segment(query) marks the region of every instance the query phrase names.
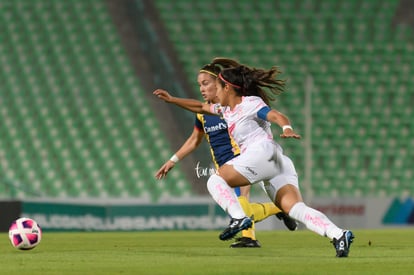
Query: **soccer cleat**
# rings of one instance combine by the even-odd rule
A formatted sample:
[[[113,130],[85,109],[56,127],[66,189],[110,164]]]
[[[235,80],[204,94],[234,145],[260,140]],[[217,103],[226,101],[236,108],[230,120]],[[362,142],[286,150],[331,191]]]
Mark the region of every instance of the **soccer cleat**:
[[[283,220],[283,221],[285,225],[290,231],[293,231],[297,230],[297,225],[298,227],[296,220],[292,219],[290,216],[283,212],[280,212],[276,214],[276,216],[279,220]]]
[[[252,221],[249,217],[245,217],[241,219],[236,219],[232,218],[228,227],[219,235],[219,239],[224,241],[225,240],[229,240],[233,238],[237,233],[241,231],[251,227],[252,225]]]
[[[240,237],[242,238],[237,238],[235,242],[230,245],[230,248],[260,248],[261,246],[258,240],[254,240],[248,237]]]
[[[347,230],[345,230],[341,238],[337,239],[334,238],[332,242],[336,250],[336,257],[348,257],[350,247],[352,242],[355,237],[351,231]]]

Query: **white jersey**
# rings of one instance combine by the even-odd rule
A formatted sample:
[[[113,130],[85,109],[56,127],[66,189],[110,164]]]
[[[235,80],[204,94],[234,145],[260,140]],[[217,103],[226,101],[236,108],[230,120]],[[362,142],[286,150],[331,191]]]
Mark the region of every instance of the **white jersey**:
[[[270,122],[264,120],[258,117],[258,111],[267,105],[260,97],[254,96],[244,96],[240,104],[236,105],[232,111],[229,106],[221,106],[218,104],[214,104],[211,109],[214,112],[218,114],[222,114],[228,126],[229,133],[234,139],[240,148],[242,153],[246,150],[247,146],[251,145],[259,141],[272,141],[273,137],[270,126]]]

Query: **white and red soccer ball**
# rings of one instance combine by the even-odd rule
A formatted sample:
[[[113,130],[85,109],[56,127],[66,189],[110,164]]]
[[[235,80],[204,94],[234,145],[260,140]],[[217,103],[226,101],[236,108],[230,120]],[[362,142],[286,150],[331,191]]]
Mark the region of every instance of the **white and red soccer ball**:
[[[13,221],[9,229],[9,238],[13,247],[23,250],[28,250],[32,249],[37,246],[40,242],[42,237],[42,232],[40,227],[34,219],[23,217]]]

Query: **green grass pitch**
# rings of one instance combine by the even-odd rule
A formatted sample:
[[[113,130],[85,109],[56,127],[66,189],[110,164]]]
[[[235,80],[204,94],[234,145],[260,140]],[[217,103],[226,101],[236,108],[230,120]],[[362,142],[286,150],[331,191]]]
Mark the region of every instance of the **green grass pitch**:
[[[285,231],[258,231],[257,236],[263,248],[245,249],[229,249],[229,243],[218,240],[219,231],[174,231],[152,232],[67,232],[63,233],[53,232],[44,232],[42,242],[35,249],[28,251],[20,251],[11,246],[6,232],[0,240],[0,274],[7,274],[132,274],[202,274],[412,274],[414,270],[414,228],[403,229],[355,230],[356,239],[351,247],[350,258],[336,258],[334,248],[328,239],[305,230],[293,232]]]

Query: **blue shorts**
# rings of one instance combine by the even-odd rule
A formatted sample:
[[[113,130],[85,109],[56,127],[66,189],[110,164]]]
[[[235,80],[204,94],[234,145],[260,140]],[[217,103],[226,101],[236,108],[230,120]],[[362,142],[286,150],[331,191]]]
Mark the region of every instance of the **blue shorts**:
[[[237,196],[239,197],[241,193],[240,191],[240,187],[235,187],[234,190]]]

